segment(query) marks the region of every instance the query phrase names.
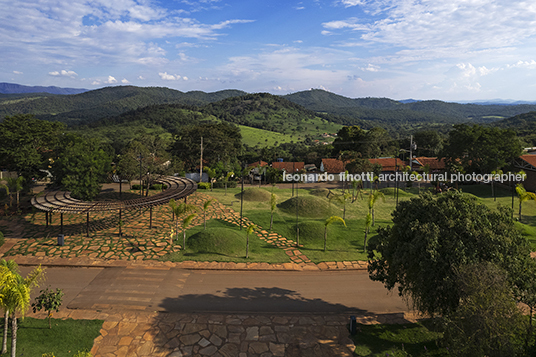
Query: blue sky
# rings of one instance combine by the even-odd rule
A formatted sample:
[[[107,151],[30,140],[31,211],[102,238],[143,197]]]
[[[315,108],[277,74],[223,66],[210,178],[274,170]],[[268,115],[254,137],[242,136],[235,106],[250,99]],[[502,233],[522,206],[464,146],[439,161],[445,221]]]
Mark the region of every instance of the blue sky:
[[[323,0],[286,1],[254,0],[68,0],[0,0],[0,82],[95,89],[110,85],[163,86],[183,91],[200,90],[208,92],[227,89],[284,94],[318,87],[349,97],[387,97],[395,99],[437,99],[451,101],[494,99],[536,100],[536,2],[512,0]]]

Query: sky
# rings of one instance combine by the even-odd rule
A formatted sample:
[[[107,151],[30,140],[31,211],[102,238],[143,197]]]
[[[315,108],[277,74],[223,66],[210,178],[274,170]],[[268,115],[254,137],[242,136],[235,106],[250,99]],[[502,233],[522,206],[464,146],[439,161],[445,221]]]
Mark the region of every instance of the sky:
[[[265,92],[282,95],[310,89],[322,89],[351,98],[366,97],[386,97],[394,99],[436,99],[448,101],[490,100],[495,98],[536,101],[536,1],[529,0],[285,0],[0,0],[0,82],[94,89],[114,85],[159,86],[185,91],[199,90],[209,92],[227,89],[237,89],[252,93]]]

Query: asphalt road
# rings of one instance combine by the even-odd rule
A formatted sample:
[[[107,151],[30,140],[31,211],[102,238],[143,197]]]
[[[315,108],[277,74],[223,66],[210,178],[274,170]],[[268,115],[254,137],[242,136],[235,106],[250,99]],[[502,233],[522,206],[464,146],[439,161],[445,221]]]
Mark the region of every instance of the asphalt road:
[[[322,272],[277,272],[255,271],[194,271],[170,268],[132,268],[47,268],[47,281],[40,287],[62,288],[65,293],[63,306],[74,309],[108,310],[113,309],[131,309],[143,311],[159,311],[189,313],[200,312],[239,313],[339,313],[347,312],[360,313],[390,313],[408,311],[406,305],[396,292],[388,293],[381,283],[371,282],[366,271]],[[21,267],[21,272],[26,275],[30,267]],[[35,289],[32,297],[38,294],[39,289]]]

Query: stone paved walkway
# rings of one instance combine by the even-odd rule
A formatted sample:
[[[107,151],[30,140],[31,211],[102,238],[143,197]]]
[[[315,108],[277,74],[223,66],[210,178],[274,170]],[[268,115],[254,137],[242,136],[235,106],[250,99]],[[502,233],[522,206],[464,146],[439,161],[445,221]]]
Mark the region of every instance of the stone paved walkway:
[[[144,356],[165,357],[199,356],[230,357],[311,356],[351,356],[355,347],[347,327],[349,316],[343,315],[316,315],[312,314],[288,315],[250,315],[149,313],[129,311],[111,313],[83,310],[62,310],[53,317],[58,318],[89,319],[101,319],[105,321],[91,351],[94,357],[140,357]],[[366,324],[385,323],[406,323],[415,321],[415,316],[395,314],[356,316],[358,323]],[[30,316],[44,318],[45,314],[30,314]]]

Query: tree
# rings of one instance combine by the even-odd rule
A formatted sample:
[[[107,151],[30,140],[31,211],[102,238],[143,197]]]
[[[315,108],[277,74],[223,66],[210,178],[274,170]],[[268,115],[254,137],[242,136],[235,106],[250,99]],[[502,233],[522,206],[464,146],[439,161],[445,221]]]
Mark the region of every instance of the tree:
[[[229,179],[230,178],[234,177],[234,172],[230,171],[229,171],[226,176],[225,179],[225,196],[227,193],[227,186]]]
[[[271,195],[270,206],[271,212],[270,227],[270,231],[272,231],[273,223],[273,218],[277,205],[277,199],[274,193],[272,191]]]
[[[212,168],[207,168],[206,171],[209,178],[210,183],[211,187],[211,191],[213,191],[213,184],[215,180],[216,174],[216,170]]]
[[[417,310],[431,315],[438,314],[447,314],[456,310],[460,301],[460,293],[457,287],[456,272],[462,265],[481,262],[493,262],[508,272],[509,279],[515,287],[521,284],[520,274],[529,263],[530,257],[530,250],[527,242],[515,228],[510,209],[503,207],[493,210],[477,202],[476,199],[458,192],[448,192],[435,197],[428,192],[408,201],[401,201],[393,213],[393,226],[378,229],[378,239],[370,243],[368,249],[369,265],[368,269],[371,280],[382,282],[390,291],[397,286],[399,294],[408,298]]]
[[[0,260],[0,287],[4,286],[5,280],[8,276],[8,274],[19,274],[19,270],[18,266],[14,260]],[[4,303],[3,295],[0,289],[0,300],[1,306],[5,313],[4,321],[3,340],[2,349],[0,354],[7,354],[7,340],[9,325],[9,310]]]
[[[48,159],[52,157],[59,140],[60,134],[66,130],[65,124],[55,121],[48,121],[36,119],[32,114],[19,114],[12,116],[6,116],[0,124],[0,166],[5,168],[27,178],[38,177],[44,176],[40,169],[46,169],[49,163]]]
[[[69,137],[64,142],[65,146],[59,157],[54,163],[52,169],[55,182],[63,186],[66,190],[70,191],[73,197],[83,200],[93,200],[99,193],[102,187],[102,183],[111,169],[111,158],[101,149],[99,144],[92,140],[87,140],[75,137]]]
[[[460,164],[466,172],[473,172],[483,174],[488,174],[492,171],[505,166],[522,153],[522,148],[519,140],[514,131],[507,129],[477,125],[456,124],[449,133],[448,141],[439,155],[440,158],[445,158],[446,165],[453,164]]]
[[[489,262],[482,262],[463,266],[458,269],[456,274],[458,287],[461,299],[458,309],[447,317],[443,341],[444,345],[448,348],[450,354],[458,356],[476,357],[493,356],[510,356],[521,355],[522,350],[520,341],[521,329],[524,319],[516,304],[511,288],[507,281],[506,272]]]
[[[195,205],[183,203],[177,204],[175,200],[171,199],[169,202],[169,205],[173,213],[176,227],[176,231],[175,229],[176,235],[175,235],[178,239],[179,229],[179,216],[180,216],[189,212],[197,210],[197,208]],[[183,249],[185,248],[183,245]]]
[[[39,311],[43,309],[48,312],[49,329],[51,329],[51,319],[53,311],[59,312],[59,308],[62,303],[62,298],[64,294],[62,289],[56,288],[56,291],[50,290],[48,286],[45,290],[41,290],[39,296],[35,298],[35,302],[32,304],[33,312]]]
[[[527,191],[526,190],[522,184],[521,183],[517,185],[516,186],[516,192],[518,196],[519,204],[519,219],[521,222],[522,207],[522,203],[526,201],[532,200],[536,201],[536,194],[531,192]]]
[[[206,213],[211,204],[214,202],[214,199],[210,199],[206,201],[205,201],[203,205],[203,216],[204,226],[204,230],[206,230]]]
[[[256,227],[253,223],[252,225],[249,225],[246,230],[246,259],[248,259],[249,255],[249,235],[255,231]]]
[[[364,234],[365,232],[364,239],[364,252],[368,251],[367,250],[367,244],[368,234],[369,234],[373,219],[372,218],[372,214],[370,210],[369,211],[367,214],[365,221],[365,229]]]
[[[337,222],[338,221],[343,223],[346,228],[346,224],[345,222],[341,217],[337,216],[330,216],[324,223],[325,228],[324,233],[324,252],[326,251],[327,247],[327,231],[329,226],[335,222]]]
[[[197,215],[196,213],[192,213],[183,219],[182,225],[183,235],[183,245],[182,249],[185,250],[186,248],[186,230],[193,220]]]
[[[372,222],[372,226],[374,226],[375,222],[375,216],[374,205],[375,207],[377,201],[381,199],[385,202],[385,196],[381,191],[375,190],[376,191],[372,191],[369,195],[368,206],[369,212],[371,215]]]
[[[213,165],[219,161],[227,162],[235,159],[241,152],[242,147],[240,129],[236,126],[226,122],[214,123],[216,122],[210,122],[191,126],[185,127],[176,135],[174,143],[171,150],[173,154],[184,162],[187,170],[194,170],[199,163],[200,155],[200,147],[201,137],[203,137],[203,159],[209,165]]]
[[[17,178],[13,178],[11,177],[7,178],[7,184],[11,189],[11,191],[15,191],[16,193],[17,207],[20,205],[20,201],[19,196],[20,192],[23,188],[24,177],[22,176],[18,176]]]
[[[17,318],[15,314],[18,312],[23,318],[30,305],[30,293],[32,288],[38,285],[44,274],[41,266],[36,267],[26,278],[22,278],[17,272],[11,271],[7,268],[7,263],[2,263],[2,265],[6,264],[6,269],[8,272],[1,290],[0,295],[2,299],[2,306],[9,312],[11,320],[11,356],[16,357],[17,329]],[[16,265],[13,269],[17,269]]]

